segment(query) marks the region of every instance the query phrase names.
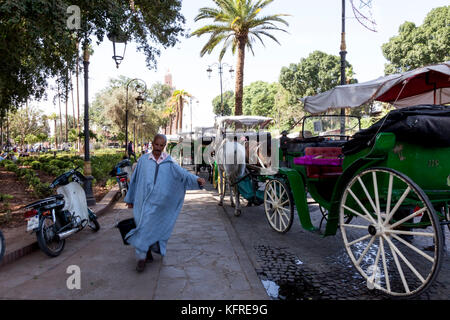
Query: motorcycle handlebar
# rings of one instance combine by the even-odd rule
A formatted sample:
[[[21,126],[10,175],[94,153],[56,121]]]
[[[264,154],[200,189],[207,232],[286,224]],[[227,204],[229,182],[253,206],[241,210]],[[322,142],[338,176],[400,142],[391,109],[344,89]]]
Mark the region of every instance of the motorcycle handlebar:
[[[64,173],[59,176],[50,184],[50,188],[54,189],[53,188],[58,184],[59,184],[59,180],[63,178],[67,178],[67,179],[76,172],[77,172],[80,174],[82,173],[78,171],[81,167],[82,166],[78,166],[74,169],[72,169]]]

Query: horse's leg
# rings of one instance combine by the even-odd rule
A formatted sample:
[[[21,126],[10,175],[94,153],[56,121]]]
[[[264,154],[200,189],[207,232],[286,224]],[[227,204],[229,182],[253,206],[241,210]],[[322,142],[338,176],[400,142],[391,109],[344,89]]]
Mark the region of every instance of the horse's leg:
[[[233,187],[235,196],[236,197],[235,200],[236,204],[235,209],[235,216],[240,216],[241,214],[240,197],[238,186],[236,183]]]
[[[235,202],[233,198],[234,194],[234,187],[229,180],[230,197],[231,207],[235,207]]]

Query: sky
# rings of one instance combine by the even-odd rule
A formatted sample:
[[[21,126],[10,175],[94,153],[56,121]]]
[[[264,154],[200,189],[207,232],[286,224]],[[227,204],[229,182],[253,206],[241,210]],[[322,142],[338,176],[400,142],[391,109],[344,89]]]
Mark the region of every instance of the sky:
[[[209,55],[200,57],[200,50],[208,39],[208,35],[181,40],[175,47],[163,49],[157,63],[157,70],[147,70],[144,53],[136,51],[134,43],[127,44],[124,59],[117,70],[113,57],[112,43],[107,39],[99,46],[94,45],[94,54],[90,57],[89,74],[89,98],[90,104],[95,99],[95,95],[107,86],[109,81],[123,75],[130,78],[138,78],[144,80],[148,87],[157,82],[164,82],[164,75],[170,72],[174,86],[193,95],[192,111],[193,127],[202,126],[212,126],[214,121],[211,101],[220,94],[220,81],[217,67],[212,67],[213,71],[209,79],[206,70],[208,66],[218,62],[219,47]],[[271,32],[279,41],[280,45],[268,38],[264,39],[265,47],[259,43],[254,46],[254,55],[250,52],[246,52],[244,75],[244,87],[256,81],[277,82],[282,68],[298,62],[317,49],[326,53],[339,56],[341,35],[342,0],[275,0],[262,11],[265,15],[274,14],[289,14],[285,19],[290,26],[278,25],[287,31],[287,33],[276,31]],[[359,82],[369,81],[384,75],[384,66],[386,61],[382,54],[381,46],[398,33],[398,27],[406,21],[414,22],[418,26],[422,24],[428,12],[434,8],[449,5],[448,0],[345,0],[345,20],[347,53],[346,58],[351,65]],[[195,22],[194,19],[200,7],[214,7],[212,0],[183,0],[182,13],[186,19],[186,29],[191,32],[210,22],[207,20]],[[352,9],[351,2],[360,10],[368,10],[364,3],[372,3],[371,12],[376,24],[376,32],[368,30],[355,19]],[[234,79],[229,76],[228,68],[224,68],[223,91],[234,90]],[[56,106],[49,102],[43,102],[38,104],[47,114],[57,111]],[[235,69],[236,57],[229,53],[221,60]],[[185,111],[186,120],[184,127],[189,130],[191,106],[186,106]],[[83,79],[80,75],[80,101],[84,101]],[[48,91],[50,99],[55,93]]]

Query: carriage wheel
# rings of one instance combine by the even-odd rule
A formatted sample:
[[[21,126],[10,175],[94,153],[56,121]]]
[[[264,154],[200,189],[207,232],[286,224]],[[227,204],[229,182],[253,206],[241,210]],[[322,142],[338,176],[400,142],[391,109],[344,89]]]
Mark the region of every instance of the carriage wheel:
[[[282,233],[286,233],[291,228],[294,218],[294,203],[292,195],[289,188],[283,181],[276,179],[272,180],[269,180],[266,185],[264,195],[264,206],[267,219],[271,227],[276,231]]]
[[[339,223],[346,250],[352,262],[362,276],[366,279],[368,288],[380,290],[390,295],[408,297],[416,296],[428,288],[437,275],[441,262],[443,238],[441,229],[432,204],[424,192],[407,176],[397,171],[386,168],[374,168],[364,170],[353,178],[345,188],[340,204]],[[345,220],[348,215],[353,215],[353,219],[347,224]]]

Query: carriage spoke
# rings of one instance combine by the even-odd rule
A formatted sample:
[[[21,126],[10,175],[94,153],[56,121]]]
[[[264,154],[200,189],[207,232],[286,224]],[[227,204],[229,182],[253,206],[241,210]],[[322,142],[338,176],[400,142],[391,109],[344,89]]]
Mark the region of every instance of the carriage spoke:
[[[368,234],[364,236],[351,242],[346,245],[348,247],[352,246],[354,244],[362,241],[372,236],[369,234]]]
[[[288,215],[290,212],[291,211],[287,208],[281,207],[278,208],[283,211],[283,215],[287,217],[288,217]]]
[[[399,230],[386,230],[386,233],[395,234],[400,234],[407,235],[418,236],[433,237],[434,239],[435,235],[434,233],[420,232],[409,231]]]
[[[386,287],[389,292],[391,290],[390,285],[389,273],[388,272],[386,260],[386,256],[385,254],[383,237],[380,237],[380,246],[382,257],[384,272],[385,275]]]
[[[411,190],[410,186],[408,186],[404,192],[401,197],[392,210],[387,216],[385,221],[384,222],[384,226],[386,226],[392,217],[403,202]]]
[[[350,224],[342,224],[343,227],[351,228],[362,229],[367,230],[367,226],[358,225]]]
[[[380,212],[378,211],[377,210],[370,195],[369,194],[369,193],[361,178],[359,177],[358,176],[358,180],[366,195],[373,209],[376,213]]]
[[[423,284],[425,281],[425,280],[420,274],[413,266],[410,262],[400,251],[391,240],[387,237],[386,236],[386,241],[387,241],[391,248],[393,248],[400,257],[409,268],[417,277]]]
[[[364,212],[369,218],[371,221],[371,222],[375,224],[376,223],[372,216],[370,214],[364,206],[352,191],[351,189],[348,189],[349,192]]]
[[[278,202],[278,199],[276,184],[272,185],[271,186],[271,191],[270,189],[271,194],[271,198],[274,202]]]
[[[415,217],[415,216],[419,216],[421,214],[428,209],[425,207],[413,213],[405,218],[402,219],[392,225],[390,225],[390,229],[391,227],[392,229],[409,220]]]
[[[273,190],[271,185],[268,187],[270,188],[269,192],[266,193],[269,198],[271,199],[272,203],[275,203],[276,202],[272,196],[273,194]]]
[[[372,245],[375,239],[375,238],[373,235],[365,249],[364,250],[361,254],[359,258],[356,263],[358,265],[360,265],[361,262],[364,257]]]
[[[396,252],[394,248],[392,248],[392,244],[390,243],[385,235],[383,235],[384,238],[388,244],[391,250],[392,255],[393,255],[396,266],[401,278],[405,290],[408,294],[410,291],[407,283],[401,266],[398,260],[398,258]]]
[[[371,174],[373,174],[373,179],[374,189],[375,195],[376,209],[375,211],[377,215],[377,220],[379,224],[381,221],[380,206],[378,190],[378,185],[376,176],[376,172],[375,171]]]
[[[366,217],[360,213],[344,205],[342,205],[342,207],[358,216],[369,222],[369,223],[373,223],[373,220],[370,219]]]
[[[432,263],[434,263],[434,258],[428,255],[419,249],[401,238],[394,234],[392,236],[397,240],[399,241],[408,247],[428,260]]]
[[[279,195],[279,200],[283,199],[283,196],[286,195],[287,195],[285,189],[282,189],[282,192],[280,196]]]
[[[386,217],[389,216],[390,212],[391,203],[392,197],[392,192],[393,180],[393,176],[391,173],[389,176],[388,192],[387,196],[386,209],[386,213],[385,211]],[[385,219],[384,223],[386,221]]]
[[[381,246],[379,246],[375,260],[374,264],[372,266],[372,274],[368,280],[368,286],[370,285],[379,287],[379,284],[374,283],[375,277],[378,270],[378,265],[380,257],[381,251]],[[381,236],[379,239],[379,240],[381,244]]]
[[[283,228],[284,230],[287,226],[287,225],[284,219],[283,218],[283,214],[279,211],[278,210],[278,214],[280,222],[280,226],[281,228],[281,223],[283,224]]]

